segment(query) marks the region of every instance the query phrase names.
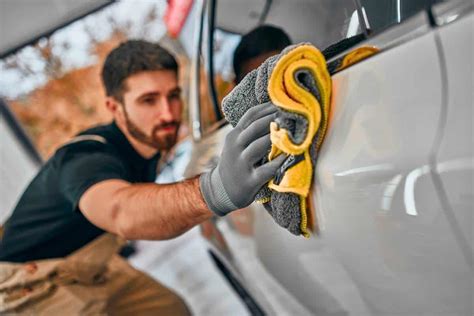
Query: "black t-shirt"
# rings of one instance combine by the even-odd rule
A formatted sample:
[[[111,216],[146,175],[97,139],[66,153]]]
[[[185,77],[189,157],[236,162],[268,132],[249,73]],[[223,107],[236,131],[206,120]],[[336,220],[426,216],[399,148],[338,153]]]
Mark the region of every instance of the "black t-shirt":
[[[100,135],[106,142],[91,140],[75,141],[58,149],[52,158],[48,160],[24,192],[11,216],[6,223],[3,239],[0,240],[0,261],[19,262],[59,257],[63,257],[78,249],[104,232],[88,221],[78,209],[78,203],[83,193],[94,184],[109,179],[122,179],[132,183],[145,182],[153,182],[156,177],[156,171],[159,155],[147,160],[137,153],[114,122],[84,131],[78,135]]]

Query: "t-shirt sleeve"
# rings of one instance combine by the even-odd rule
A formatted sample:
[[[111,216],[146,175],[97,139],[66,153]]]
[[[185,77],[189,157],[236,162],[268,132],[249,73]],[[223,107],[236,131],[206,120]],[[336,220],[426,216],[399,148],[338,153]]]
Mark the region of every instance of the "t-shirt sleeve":
[[[129,181],[127,170],[124,164],[119,158],[108,152],[84,152],[69,155],[68,159],[64,159],[59,170],[59,190],[68,201],[71,202],[73,211],[78,210],[79,201],[85,191],[95,184],[105,180],[118,179]]]

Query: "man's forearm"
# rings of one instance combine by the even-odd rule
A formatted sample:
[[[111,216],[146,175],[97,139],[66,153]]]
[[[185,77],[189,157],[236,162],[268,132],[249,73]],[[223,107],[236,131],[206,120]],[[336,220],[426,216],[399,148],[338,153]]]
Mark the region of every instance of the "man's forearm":
[[[147,239],[156,240],[173,238],[183,233],[198,224],[210,218],[213,214],[208,208],[202,197],[199,187],[199,178],[194,178],[186,181],[170,184],[156,184],[152,183],[140,184],[134,184],[121,189],[116,192],[115,207],[115,211],[116,233],[127,239]]]

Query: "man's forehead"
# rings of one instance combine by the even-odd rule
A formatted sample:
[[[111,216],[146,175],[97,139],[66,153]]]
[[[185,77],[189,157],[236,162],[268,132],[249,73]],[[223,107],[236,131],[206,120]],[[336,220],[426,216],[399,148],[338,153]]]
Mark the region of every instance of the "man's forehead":
[[[177,75],[174,71],[170,70],[158,70],[156,71],[145,71],[134,74],[128,77],[124,82],[124,87],[125,92],[136,95],[140,95],[144,93],[167,93],[178,88],[179,88],[178,80]]]

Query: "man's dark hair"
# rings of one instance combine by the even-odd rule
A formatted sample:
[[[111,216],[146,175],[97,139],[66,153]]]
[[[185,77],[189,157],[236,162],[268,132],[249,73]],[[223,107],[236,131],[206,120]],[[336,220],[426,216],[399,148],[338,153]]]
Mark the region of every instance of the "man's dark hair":
[[[269,25],[263,25],[254,29],[242,37],[242,38],[234,53],[233,61],[233,65],[236,81],[239,82],[245,76],[242,73],[242,65],[249,60],[258,56],[274,51],[280,51],[291,44],[291,40],[287,33],[280,28]]]
[[[137,73],[145,71],[166,70],[173,70],[177,75],[178,69],[178,65],[176,59],[165,49],[158,44],[140,40],[129,40],[121,44],[110,52],[107,57],[103,66],[102,73],[102,80],[106,91],[106,95],[115,97],[117,100],[122,101],[124,89],[124,81],[130,76]]]

